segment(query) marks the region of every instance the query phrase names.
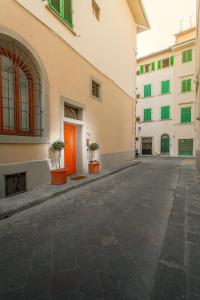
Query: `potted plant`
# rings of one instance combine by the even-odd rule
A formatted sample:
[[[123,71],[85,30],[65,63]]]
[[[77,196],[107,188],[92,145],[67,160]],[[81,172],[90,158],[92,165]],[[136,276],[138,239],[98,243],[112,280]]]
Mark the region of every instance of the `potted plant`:
[[[95,152],[99,149],[99,145],[96,143],[92,143],[89,145],[89,149],[92,153],[92,159],[89,163],[88,168],[89,170],[89,174],[95,174],[99,173],[99,160],[98,162],[95,158]]]
[[[61,152],[64,148],[65,146],[64,142],[58,140],[51,144],[50,150],[53,154],[53,158],[51,159],[52,165],[55,169],[52,169],[51,172],[51,184],[56,185],[58,185],[65,184],[67,180],[67,175],[66,170],[65,168],[61,168],[60,159],[61,161]]]

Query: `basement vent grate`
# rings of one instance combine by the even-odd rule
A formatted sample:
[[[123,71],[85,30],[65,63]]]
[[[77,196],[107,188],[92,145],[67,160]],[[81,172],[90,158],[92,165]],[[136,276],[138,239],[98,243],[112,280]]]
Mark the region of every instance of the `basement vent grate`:
[[[26,191],[26,173],[24,172],[22,173],[13,174],[9,175],[5,175],[5,193],[6,197],[22,193]]]

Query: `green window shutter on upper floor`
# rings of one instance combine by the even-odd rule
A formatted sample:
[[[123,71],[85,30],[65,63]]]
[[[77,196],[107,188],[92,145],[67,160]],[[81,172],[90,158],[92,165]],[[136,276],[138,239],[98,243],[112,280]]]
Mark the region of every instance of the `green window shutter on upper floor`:
[[[168,106],[164,106],[162,107],[161,108],[161,120],[169,120],[170,116],[170,107]]]
[[[174,66],[174,56],[171,56],[170,59],[170,66]]]
[[[168,94],[170,91],[170,81],[168,80],[164,81],[162,81],[161,84],[161,94]]]
[[[162,61],[160,59],[157,63],[158,70],[160,70],[162,67]]]
[[[144,74],[144,65],[141,65],[140,68],[140,74]]]
[[[144,98],[149,97],[153,96],[152,95],[152,88],[151,84],[146,84],[148,85],[144,85]]]
[[[183,107],[185,108],[181,108],[181,123],[191,123],[191,107]]]
[[[188,49],[190,50],[183,51],[182,54],[182,62],[185,63],[192,61],[192,49]]]
[[[153,72],[154,70],[155,72],[156,65],[155,67],[155,62],[152,62],[151,67]]]
[[[144,109],[144,122],[148,122],[152,120],[152,112],[151,108],[147,108],[149,109]]]
[[[188,92],[192,91],[191,90],[192,85],[191,87],[192,84],[191,79],[186,79],[188,80],[183,80],[182,83],[182,93]]]
[[[71,28],[73,26],[72,13],[72,0],[63,0],[63,18],[67,23]]]
[[[53,10],[54,11],[60,16],[61,16],[61,0],[48,0],[49,5]]]
[[[72,8],[72,0],[48,0],[49,6],[61,19],[62,20],[71,28],[73,28]]]

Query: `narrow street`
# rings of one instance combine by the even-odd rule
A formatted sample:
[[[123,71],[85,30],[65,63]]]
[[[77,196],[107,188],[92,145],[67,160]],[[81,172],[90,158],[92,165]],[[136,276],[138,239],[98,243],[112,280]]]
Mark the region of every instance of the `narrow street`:
[[[181,160],[177,159],[144,159],[142,164],[123,171],[108,178],[57,198],[50,200],[43,204],[16,215],[0,223],[0,232],[1,236],[0,247],[0,262],[1,266],[0,281],[0,300],[15,299],[63,299],[67,300],[80,299],[115,299],[145,300],[149,299],[153,289],[156,269],[158,265],[160,253],[169,216],[174,191],[178,178]]]

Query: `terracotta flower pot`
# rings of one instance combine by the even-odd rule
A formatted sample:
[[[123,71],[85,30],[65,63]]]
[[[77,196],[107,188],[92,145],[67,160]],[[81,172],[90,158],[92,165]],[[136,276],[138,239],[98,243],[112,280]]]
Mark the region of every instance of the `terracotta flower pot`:
[[[51,184],[54,185],[61,185],[66,183],[67,181],[67,176],[66,169],[57,169],[55,170],[51,170]]]
[[[99,161],[92,161],[88,164],[89,174],[95,174],[99,173]]]

